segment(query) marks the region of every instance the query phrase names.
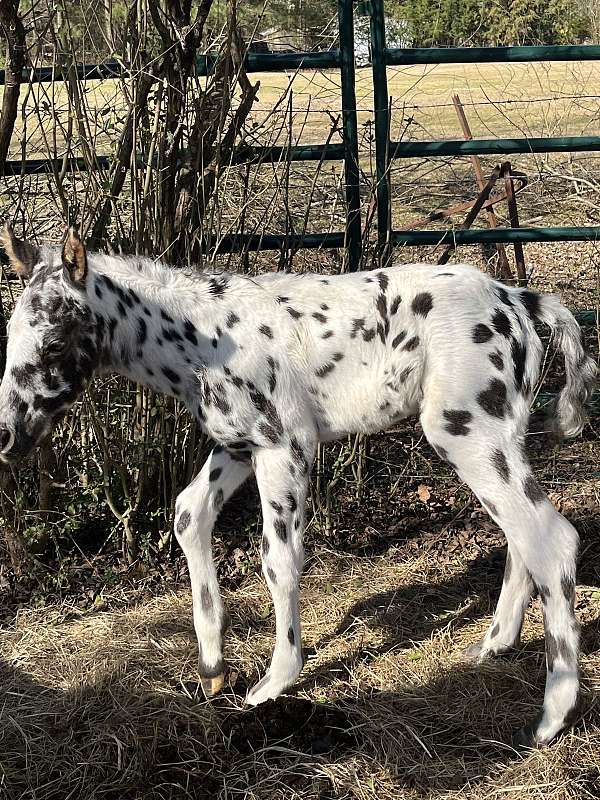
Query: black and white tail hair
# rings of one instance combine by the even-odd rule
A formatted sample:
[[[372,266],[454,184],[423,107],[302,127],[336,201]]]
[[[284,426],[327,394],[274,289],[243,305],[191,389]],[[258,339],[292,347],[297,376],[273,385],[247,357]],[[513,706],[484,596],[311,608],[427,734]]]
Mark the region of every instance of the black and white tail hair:
[[[587,421],[585,405],[589,399],[597,379],[597,368],[594,362],[587,356],[583,345],[581,329],[571,312],[562,305],[556,296],[539,296],[539,319],[553,330],[553,344],[564,356],[566,383],[555,399],[550,415],[550,419],[556,432],[568,438],[576,437],[582,430]]]
[[[28,282],[10,319],[6,368],[0,388],[0,459],[11,463],[27,455],[50,429],[53,421],[70,407],[96,372],[112,370],[180,399],[216,444],[202,470],[176,500],[175,533],[189,564],[201,681],[208,696],[224,685],[222,643],[227,621],[212,559],[211,532],[222,506],[253,471],[260,491],[263,516],[262,567],[275,606],[276,642],[268,672],[247,694],[252,705],[276,697],[294,682],[302,667],[299,584],[303,563],[304,507],[316,444],[352,433],[385,430],[405,417],[418,417],[424,434],[442,459],[449,461],[507,536],[508,552],[504,580],[495,615],[484,638],[466,653],[479,661],[518,644],[524,614],[534,592],[542,598],[546,638],[547,680],[543,709],[534,722],[520,731],[516,741],[527,745],[549,743],[573,718],[578,696],[578,627],[574,614],[577,531],[552,505],[531,471],[525,445],[532,391],[538,379],[543,349],[534,324],[548,322],[566,361],[566,385],[556,401],[556,423],[566,436],[577,435],[585,421],[584,405],[596,378],[596,366],[583,350],[580,331],[572,315],[555,298],[501,285],[471,266],[411,264],[344,276],[268,274],[250,279],[236,274],[184,272],[147,259],[87,254],[77,234],[70,232],[62,249],[23,243],[7,228],[2,239],[12,265]]]

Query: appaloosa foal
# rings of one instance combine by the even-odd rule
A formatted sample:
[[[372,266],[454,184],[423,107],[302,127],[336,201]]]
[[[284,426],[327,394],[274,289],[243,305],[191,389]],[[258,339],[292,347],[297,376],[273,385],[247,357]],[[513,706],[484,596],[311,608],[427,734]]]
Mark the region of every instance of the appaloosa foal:
[[[505,287],[470,266],[405,265],[372,272],[336,276],[269,274],[254,279],[233,274],[188,274],[145,259],[87,255],[77,235],[71,231],[62,250],[22,242],[7,228],[2,240],[14,269],[30,279],[10,319],[6,368],[0,389],[0,457],[10,463],[28,454],[49,430],[53,420],[72,405],[94,372],[112,370],[182,400],[216,444],[202,471],[177,500],[175,532],[189,563],[202,682],[207,694],[216,693],[223,683],[222,636],[227,623],[211,555],[211,530],[222,505],[254,470],[261,496],[264,525],[262,543],[263,569],[276,609],[276,643],[269,671],[247,695],[252,705],[274,698],[294,682],[302,667],[298,588],[303,559],[302,533],[305,498],[316,443],[354,433],[379,431],[408,416],[418,415],[426,437],[441,457],[451,463],[505,533],[509,544],[506,571],[496,613],[487,635],[467,654],[480,661],[518,643],[524,613],[534,590],[542,597],[546,635],[547,681],[543,713],[518,734],[520,744],[548,743],[570,720],[578,695],[578,628],[574,615],[575,564],[578,538],[575,529],[554,509],[530,470],[524,446],[532,389],[538,377],[542,348],[533,324],[539,320],[552,327],[566,366],[566,384],[555,407],[558,425],[567,437],[578,434],[584,423],[583,406],[595,378],[595,364],[584,354],[577,322],[556,298]]]

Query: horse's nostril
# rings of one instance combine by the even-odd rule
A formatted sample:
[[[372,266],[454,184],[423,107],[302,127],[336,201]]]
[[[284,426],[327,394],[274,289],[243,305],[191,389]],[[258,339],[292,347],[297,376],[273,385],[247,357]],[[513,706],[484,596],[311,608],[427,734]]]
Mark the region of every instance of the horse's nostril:
[[[0,451],[4,451],[9,444],[11,439],[11,434],[8,428],[4,427],[5,426],[0,426]]]

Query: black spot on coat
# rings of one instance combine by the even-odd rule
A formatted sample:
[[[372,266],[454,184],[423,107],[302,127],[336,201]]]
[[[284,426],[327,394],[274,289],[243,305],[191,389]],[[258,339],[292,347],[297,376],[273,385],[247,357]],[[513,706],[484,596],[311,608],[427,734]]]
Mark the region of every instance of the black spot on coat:
[[[191,321],[186,319],[184,322],[184,335],[187,340],[194,346],[198,346],[197,333],[197,329]]]
[[[290,440],[290,449],[294,463],[299,467],[302,474],[306,474],[308,470],[308,462],[304,453],[303,449],[298,440],[295,436],[292,436]]]
[[[488,355],[489,359],[494,366],[500,371],[503,371],[504,367],[504,362],[502,354],[497,351]]]
[[[141,316],[138,320],[138,331],[137,340],[139,345],[143,345],[147,338],[147,323]]]
[[[255,406],[265,417],[269,425],[277,434],[277,440],[283,432],[283,426],[281,420],[273,403],[261,392],[257,390],[250,390],[250,396],[251,400]]]
[[[573,607],[575,598],[575,582],[573,577],[564,575],[561,578],[561,587],[565,598],[569,604]]]
[[[452,435],[459,436],[469,435],[470,430],[467,426],[472,420],[472,413],[465,410],[452,410],[444,410],[443,415],[448,424],[444,426],[446,431]]]
[[[397,295],[392,301],[391,305],[390,306],[390,315],[395,315],[397,312],[402,300],[401,296]]]
[[[535,321],[538,319],[540,311],[540,298],[538,294],[527,290],[522,290],[519,295],[521,302],[525,308],[531,320]]]
[[[392,348],[395,349],[399,346],[406,337],[406,331],[401,331],[392,341]]]
[[[508,483],[510,478],[510,471],[506,457],[502,450],[496,449],[492,454],[492,462],[494,467],[504,482]]]
[[[384,272],[380,272],[376,275],[382,292],[386,292],[389,282],[388,275]]]
[[[492,330],[486,325],[480,323],[475,326],[473,330],[472,336],[473,342],[480,344],[488,342],[493,336]]]
[[[174,384],[180,383],[181,379],[179,375],[170,368],[162,365],[161,369],[163,373],[171,383],[176,383]]]
[[[355,339],[359,330],[364,329],[365,319],[363,318],[355,318],[352,322],[352,327],[350,335],[350,338]]]
[[[576,658],[567,641],[562,636],[554,637],[550,632],[546,632],[546,653],[547,667],[550,672],[554,671],[555,662],[560,657],[566,665],[572,666]]]
[[[376,332],[376,328],[370,328],[363,331],[363,339],[366,343],[367,342],[371,341],[375,336]]]
[[[209,290],[212,295],[217,298],[222,299],[225,292],[228,287],[229,283],[228,279],[224,276],[211,278],[209,282]]]
[[[274,528],[277,535],[279,539],[283,542],[287,542],[287,529],[286,522],[280,518],[275,520],[274,524]]]
[[[494,289],[497,296],[503,304],[509,307],[514,307],[509,295],[508,291],[504,287],[497,285]]]
[[[505,312],[500,309],[496,309],[492,318],[492,323],[495,330],[506,338],[511,337],[511,324],[509,319]]]
[[[320,378],[324,378],[335,369],[335,363],[330,362],[315,370],[315,375]]]
[[[432,295],[428,292],[424,292],[416,295],[412,303],[412,309],[415,314],[425,317],[427,316],[433,307],[433,300]]]
[[[514,380],[517,391],[522,391],[523,387],[523,381],[526,363],[527,350],[525,345],[513,338],[511,344],[511,354],[514,367]]]
[[[532,503],[536,504],[544,501],[546,497],[544,492],[536,479],[533,475],[529,475],[525,480],[523,486],[524,493]]]
[[[215,510],[219,511],[222,507],[224,503],[224,494],[223,489],[219,488],[214,497],[213,506]]]
[[[191,520],[191,516],[190,512],[186,510],[180,516],[177,523],[177,533],[181,534],[188,527]]]
[[[494,377],[490,382],[487,389],[480,392],[477,396],[477,401],[483,410],[491,416],[501,419],[505,418],[507,392],[505,383]]]
[[[213,608],[213,599],[210,590],[209,586],[207,584],[203,584],[201,588],[201,605],[204,612],[208,613],[212,612]]]

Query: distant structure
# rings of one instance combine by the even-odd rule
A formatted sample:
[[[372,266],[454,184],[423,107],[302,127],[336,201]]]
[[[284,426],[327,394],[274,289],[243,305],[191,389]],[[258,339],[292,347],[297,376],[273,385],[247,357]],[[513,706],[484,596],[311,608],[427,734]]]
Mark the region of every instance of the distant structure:
[[[305,32],[298,29],[288,28],[281,26],[273,26],[262,31],[255,33],[249,49],[254,52],[292,52],[304,50]]]

